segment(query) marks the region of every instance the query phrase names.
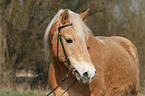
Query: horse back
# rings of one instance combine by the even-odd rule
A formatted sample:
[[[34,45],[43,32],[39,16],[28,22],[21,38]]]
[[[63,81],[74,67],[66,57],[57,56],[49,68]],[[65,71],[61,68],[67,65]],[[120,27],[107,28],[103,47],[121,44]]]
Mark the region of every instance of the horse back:
[[[117,36],[108,37],[100,36],[96,36],[95,38],[100,41],[104,41],[102,42],[106,43],[104,42],[109,40],[111,44],[112,42],[117,44],[114,45],[121,46],[124,50],[125,48],[125,50],[132,58],[138,65],[139,68],[138,60],[138,56],[137,49],[131,41],[123,37]]]

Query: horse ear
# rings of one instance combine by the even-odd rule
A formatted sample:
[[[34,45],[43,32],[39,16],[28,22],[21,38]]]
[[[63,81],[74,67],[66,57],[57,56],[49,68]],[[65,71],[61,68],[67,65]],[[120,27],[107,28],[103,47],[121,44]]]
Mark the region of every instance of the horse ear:
[[[83,20],[85,19],[87,14],[89,10],[88,8],[86,11],[80,14],[80,16],[81,16]]]
[[[64,10],[64,12],[62,14],[62,22],[61,20],[62,24],[66,24],[68,22],[69,16],[68,9]]]

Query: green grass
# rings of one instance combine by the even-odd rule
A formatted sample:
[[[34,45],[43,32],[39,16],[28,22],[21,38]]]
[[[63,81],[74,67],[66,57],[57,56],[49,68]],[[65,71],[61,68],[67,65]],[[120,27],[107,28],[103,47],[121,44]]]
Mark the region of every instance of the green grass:
[[[45,96],[45,94],[43,93],[38,93],[40,94],[35,93],[32,91],[21,92],[13,91],[0,91],[0,96]]]

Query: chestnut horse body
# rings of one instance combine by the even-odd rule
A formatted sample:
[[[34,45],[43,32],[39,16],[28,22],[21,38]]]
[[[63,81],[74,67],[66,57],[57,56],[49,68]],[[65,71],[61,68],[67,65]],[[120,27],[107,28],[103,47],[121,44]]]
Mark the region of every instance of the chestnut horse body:
[[[94,37],[88,28],[83,21],[86,15],[88,10],[84,13],[78,14],[66,9],[67,10],[60,10],[52,20],[48,26],[45,35],[45,44],[46,52],[48,55],[50,51],[53,60],[50,65],[49,72],[49,81],[52,89],[54,89],[60,82],[63,77],[69,72],[70,67],[74,71],[70,74],[66,80],[62,84],[62,85],[55,90],[54,93],[57,96],[61,95],[77,78],[79,80],[62,96],[129,96],[137,96],[139,88],[139,64],[137,50],[135,46],[127,39],[122,37],[115,36],[111,37],[104,37],[102,36]],[[58,34],[58,27],[67,24],[72,24],[72,26],[64,27],[60,32],[66,53],[71,63],[69,68],[66,62],[63,50],[59,40],[59,46],[57,46]],[[59,47],[58,49],[57,51],[57,47]]]

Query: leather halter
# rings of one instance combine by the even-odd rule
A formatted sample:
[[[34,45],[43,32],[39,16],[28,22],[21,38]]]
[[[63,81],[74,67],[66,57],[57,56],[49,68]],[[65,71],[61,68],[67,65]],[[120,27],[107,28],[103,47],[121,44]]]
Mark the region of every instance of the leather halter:
[[[65,56],[66,62],[67,60],[68,68],[71,64],[71,63],[68,57],[63,44],[62,39],[60,32],[61,29],[69,26],[72,26],[72,24],[66,24],[68,25],[61,26],[59,25],[58,29],[58,33],[57,46],[57,56],[59,60],[58,52],[59,44],[59,39],[63,50],[63,52]],[[70,68],[69,67],[69,69],[70,69]]]
[[[70,67],[71,63],[68,57],[63,44],[62,39],[60,32],[61,29],[69,26],[72,26],[72,24],[69,24],[61,26],[59,25],[58,29],[58,33],[57,46],[57,56],[59,60],[59,55],[58,57],[59,51],[58,52],[59,44],[59,39],[63,50],[63,52],[65,56],[65,58],[67,62],[69,68],[69,72],[68,72],[57,86],[50,92],[45,96],[48,96],[54,92],[64,81],[72,72],[73,71]],[[71,84],[71,86],[66,89],[60,96],[61,96],[66,92],[76,83],[77,79]]]

